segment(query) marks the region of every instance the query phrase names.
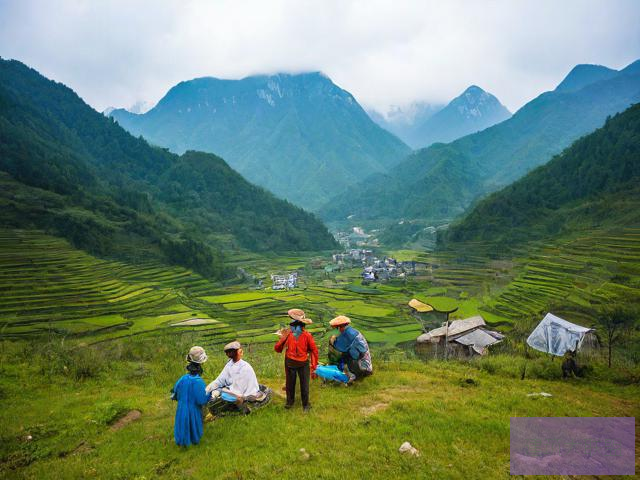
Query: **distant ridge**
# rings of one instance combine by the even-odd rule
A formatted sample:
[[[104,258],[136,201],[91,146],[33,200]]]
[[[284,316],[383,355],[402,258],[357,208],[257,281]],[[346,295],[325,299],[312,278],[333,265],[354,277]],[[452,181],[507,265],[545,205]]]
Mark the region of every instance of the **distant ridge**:
[[[432,105],[425,103],[414,103],[405,109],[395,108],[385,116],[374,111],[369,112],[372,119],[381,126],[396,135],[413,148],[420,148],[427,147],[436,142],[447,143],[472,133],[485,129],[510,117],[511,113],[501,104],[497,98],[476,85],[472,85],[446,105]]]
[[[192,149],[215,153],[222,156],[245,177],[296,204],[309,208],[317,207],[333,194],[357,182],[372,172],[383,172],[400,161],[411,151],[403,142],[374,123],[350,93],[338,87],[325,75],[319,72],[251,76],[240,80],[224,80],[208,77],[181,82],[169,90],[156,106],[143,115],[136,115],[121,109],[110,112],[111,116],[134,135],[141,135],[154,144],[166,147],[177,153]]]
[[[484,199],[463,219],[449,230],[447,237],[449,241],[477,240],[510,245],[543,237],[563,235],[604,225],[616,225],[625,227],[640,224],[640,103],[608,120],[603,127],[580,139],[548,163],[538,168],[516,182]]]
[[[436,144],[411,154],[388,175],[373,175],[354,188],[335,197],[320,210],[321,217],[330,221],[344,220],[351,215],[354,221],[374,220],[419,219],[428,224],[450,221],[463,213],[475,200],[516,180],[532,169],[548,161],[582,135],[589,133],[603,124],[607,116],[617,113],[640,101],[640,74],[636,62],[611,77],[599,80],[592,76],[589,84],[581,74],[582,89],[566,91],[562,89],[544,93],[525,105],[509,119],[480,132],[466,136],[448,144]],[[564,78],[565,87],[574,83],[574,79]],[[587,70],[602,73],[601,68]],[[578,69],[579,74],[586,69]]]
[[[207,276],[220,278],[225,273],[221,251],[244,249],[269,252],[330,249],[336,246],[332,236],[316,217],[248,182],[216,155],[190,151],[180,156],[150,146],[146,141],[132,136],[110,119],[93,110],[66,86],[47,79],[20,62],[0,60],[0,218],[4,227],[41,229],[70,240],[75,246],[97,254],[138,259],[148,256],[194,269]]]

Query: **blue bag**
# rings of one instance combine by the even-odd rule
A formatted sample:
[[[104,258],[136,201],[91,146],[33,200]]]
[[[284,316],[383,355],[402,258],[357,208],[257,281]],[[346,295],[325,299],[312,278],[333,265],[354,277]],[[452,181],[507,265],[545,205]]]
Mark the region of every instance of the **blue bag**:
[[[233,395],[226,392],[221,392],[221,393],[220,397],[224,400],[228,402],[235,403],[237,400],[237,398]]]
[[[344,373],[340,370],[334,365],[325,366],[321,365],[316,368],[315,373],[320,377],[329,380],[345,383],[349,382],[349,377]]]

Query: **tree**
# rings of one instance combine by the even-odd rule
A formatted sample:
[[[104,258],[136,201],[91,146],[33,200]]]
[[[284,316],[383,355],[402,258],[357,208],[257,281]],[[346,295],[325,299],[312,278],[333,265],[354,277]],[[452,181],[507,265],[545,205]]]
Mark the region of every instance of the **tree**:
[[[612,346],[618,344],[630,332],[635,322],[637,314],[627,307],[620,305],[606,306],[601,308],[598,315],[598,324],[602,329],[607,340],[608,356],[608,367],[611,368]]]

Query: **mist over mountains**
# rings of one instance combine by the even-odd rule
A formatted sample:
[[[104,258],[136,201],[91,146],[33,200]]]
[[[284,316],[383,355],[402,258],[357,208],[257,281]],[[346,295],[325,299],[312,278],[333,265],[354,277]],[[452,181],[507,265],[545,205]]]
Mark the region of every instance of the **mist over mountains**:
[[[466,89],[463,93],[444,106],[421,103],[414,103],[405,110],[396,108],[391,110],[386,116],[374,111],[369,113],[373,120],[396,135],[413,148],[417,149],[427,147],[436,142],[448,143],[466,135],[480,131],[509,118],[512,114],[499,101],[496,97],[477,86],[473,85]]]
[[[622,111],[640,100],[640,62],[635,62],[624,69],[603,75],[602,69],[581,66],[574,68],[554,91],[544,93],[525,105],[509,119],[480,132],[463,137],[449,144],[439,144],[417,151],[387,174],[373,175],[357,186],[332,199],[319,211],[325,220],[336,221],[352,217],[355,221],[393,219],[421,219],[427,222],[447,222],[463,213],[474,200],[516,180],[532,169],[547,162],[578,138],[601,126],[608,116]]]

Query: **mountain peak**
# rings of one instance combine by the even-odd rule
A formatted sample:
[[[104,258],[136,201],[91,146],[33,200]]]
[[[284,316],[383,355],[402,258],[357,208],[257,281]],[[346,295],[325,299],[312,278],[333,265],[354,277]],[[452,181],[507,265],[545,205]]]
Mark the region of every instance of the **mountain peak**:
[[[579,90],[586,86],[596,82],[610,78],[618,74],[618,71],[609,68],[601,65],[587,64],[580,64],[575,66],[556,88],[556,91],[561,92],[570,92]]]
[[[471,94],[474,95],[480,95],[486,93],[482,88],[476,85],[470,85],[463,93],[463,95]]]
[[[319,206],[331,191],[347,187],[359,180],[363,172],[382,172],[409,153],[409,148],[398,139],[377,127],[350,93],[336,85],[321,71],[299,73],[280,73],[249,76],[239,80],[219,79],[208,77],[182,82],[172,88],[152,110],[140,116],[118,110],[110,112],[120,125],[136,135],[143,135],[151,142],[179,153],[189,150],[197,150],[219,154],[248,179],[295,203],[307,208]],[[294,178],[299,188],[290,188]]]
[[[498,113],[498,115],[507,118],[512,114],[502,105],[496,97],[476,85],[471,85],[460,95],[452,100],[444,109],[452,108],[457,110],[459,114],[466,118],[482,117],[484,115]]]

